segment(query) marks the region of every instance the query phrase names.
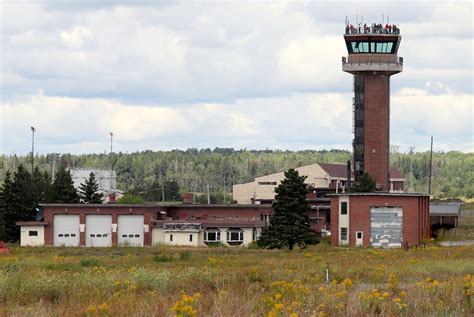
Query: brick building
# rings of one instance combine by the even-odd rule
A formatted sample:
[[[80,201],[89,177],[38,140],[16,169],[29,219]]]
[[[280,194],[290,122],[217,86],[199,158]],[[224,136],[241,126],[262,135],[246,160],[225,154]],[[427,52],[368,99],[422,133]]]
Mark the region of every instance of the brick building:
[[[245,205],[131,205],[109,204],[41,204],[42,218],[39,222],[20,222],[16,224],[21,226],[22,236],[22,245],[82,246],[91,247],[132,246],[149,246],[159,244],[182,245],[205,245],[211,242],[233,245],[247,244],[256,240],[262,230],[268,223],[272,210],[270,206]]]
[[[371,193],[357,193],[337,194],[331,195],[331,221],[332,231],[331,237],[333,245],[389,247],[416,246],[421,240],[430,238],[429,205],[429,194],[400,194],[373,192]]]

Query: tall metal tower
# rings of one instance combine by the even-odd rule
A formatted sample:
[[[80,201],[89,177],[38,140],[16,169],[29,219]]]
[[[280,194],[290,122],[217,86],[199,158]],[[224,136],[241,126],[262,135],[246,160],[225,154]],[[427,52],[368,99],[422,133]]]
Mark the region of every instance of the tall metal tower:
[[[342,70],[354,75],[353,121],[353,163],[354,175],[356,180],[366,172],[375,180],[380,190],[385,191],[389,190],[390,124],[390,76],[403,71],[403,58],[398,57],[397,53],[401,40],[400,29],[395,25],[381,24],[363,25],[359,23],[356,27],[346,23],[344,38],[349,56],[342,58]]]

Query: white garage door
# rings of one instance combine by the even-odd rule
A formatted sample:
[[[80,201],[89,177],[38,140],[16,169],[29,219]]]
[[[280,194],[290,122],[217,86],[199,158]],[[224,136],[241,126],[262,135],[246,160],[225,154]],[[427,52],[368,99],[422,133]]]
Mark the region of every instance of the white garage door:
[[[144,246],[144,215],[118,215],[118,242],[119,246]]]
[[[80,220],[79,215],[55,215],[53,219],[53,236],[54,234],[53,243],[54,246],[79,246],[80,242],[80,238],[79,229]]]
[[[399,207],[390,208],[392,207],[373,207],[371,210],[371,224],[370,241],[372,246],[377,247],[391,248],[392,247],[401,247],[403,238],[403,209]]]
[[[111,230],[112,224],[112,215],[86,215],[86,247],[112,247],[112,234]]]

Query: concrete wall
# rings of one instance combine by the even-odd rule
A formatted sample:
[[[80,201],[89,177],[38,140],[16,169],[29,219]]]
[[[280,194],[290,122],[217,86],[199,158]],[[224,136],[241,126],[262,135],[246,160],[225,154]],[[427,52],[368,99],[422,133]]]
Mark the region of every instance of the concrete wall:
[[[233,188],[233,199],[237,201],[238,204],[248,204],[252,203],[252,198],[268,200],[273,200],[275,196],[275,189],[281,182],[284,178],[284,171],[255,178],[255,181],[249,183],[234,185]],[[314,187],[328,187],[330,184],[329,175],[322,169],[320,165],[317,163],[296,168],[300,175],[306,175],[307,177],[305,183],[312,185]],[[268,184],[261,184],[266,183]]]
[[[20,230],[21,232],[20,240],[21,242],[21,246],[43,246],[45,241],[44,236],[45,238],[44,231],[44,226],[21,226]],[[37,236],[30,236],[30,232],[34,232],[36,231],[37,232]]]

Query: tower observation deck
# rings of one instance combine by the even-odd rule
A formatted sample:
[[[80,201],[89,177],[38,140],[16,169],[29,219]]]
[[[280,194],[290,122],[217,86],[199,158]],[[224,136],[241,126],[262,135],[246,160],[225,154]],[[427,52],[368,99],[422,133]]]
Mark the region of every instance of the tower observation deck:
[[[396,25],[390,25],[372,24],[371,26],[363,25],[356,27],[346,25],[344,37],[348,53],[348,57],[342,57],[342,70],[349,73],[353,74],[354,80],[353,89],[354,93],[353,102],[353,163],[354,175],[356,180],[366,172],[374,178],[380,190],[389,191],[389,182],[390,114],[390,76],[403,71],[403,58],[397,55],[401,39],[400,30]]]

